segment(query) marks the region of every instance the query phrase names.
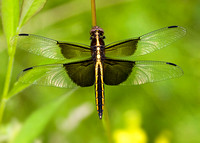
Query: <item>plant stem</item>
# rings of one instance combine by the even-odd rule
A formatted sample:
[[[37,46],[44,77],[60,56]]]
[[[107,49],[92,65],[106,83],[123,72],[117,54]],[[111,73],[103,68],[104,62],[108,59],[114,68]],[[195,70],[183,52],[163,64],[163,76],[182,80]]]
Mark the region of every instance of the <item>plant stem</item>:
[[[107,135],[108,141],[108,143],[112,143],[112,135],[110,126],[110,122],[107,108],[108,107],[104,106],[104,116],[103,125]]]
[[[7,100],[7,97],[9,89],[11,77],[13,64],[14,58],[14,54],[11,54],[10,53],[9,58],[8,64],[6,77],[4,87],[3,92],[0,103],[0,127],[1,125],[3,116]],[[13,53],[15,53],[14,51]]]
[[[91,0],[91,4],[92,14],[92,25],[93,27],[97,25],[96,22],[96,11],[95,0]]]

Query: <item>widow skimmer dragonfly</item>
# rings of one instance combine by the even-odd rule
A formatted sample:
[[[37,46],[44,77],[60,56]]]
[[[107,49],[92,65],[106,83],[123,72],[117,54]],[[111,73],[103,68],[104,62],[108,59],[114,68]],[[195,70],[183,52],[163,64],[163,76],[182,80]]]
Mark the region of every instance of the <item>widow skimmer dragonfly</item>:
[[[144,55],[152,52],[167,46],[175,41],[185,35],[186,31],[183,27],[175,26],[170,26],[149,33],[142,36],[112,43],[107,45],[104,44],[104,32],[102,28],[95,26],[90,30],[91,42],[90,46],[82,44],[71,43],[58,41],[40,36],[29,34],[20,34],[16,36],[17,40],[17,47],[21,48],[37,55],[43,56],[49,58],[64,61],[60,63],[30,67],[31,68],[24,69],[19,79],[23,82],[27,82],[24,77],[25,74],[29,74],[33,76],[39,76],[40,78],[32,83],[34,84],[67,88],[76,86],[85,87],[95,85],[95,92],[96,106],[100,120],[102,117],[104,106],[104,83],[107,85],[136,85],[169,79],[181,76],[183,72],[181,68],[175,64],[169,62],[157,61],[142,61],[126,60],[126,57],[133,59],[134,57]],[[86,59],[82,60],[78,60],[82,57]],[[68,62],[73,59],[77,61]],[[124,57],[124,59],[120,59],[120,57]]]

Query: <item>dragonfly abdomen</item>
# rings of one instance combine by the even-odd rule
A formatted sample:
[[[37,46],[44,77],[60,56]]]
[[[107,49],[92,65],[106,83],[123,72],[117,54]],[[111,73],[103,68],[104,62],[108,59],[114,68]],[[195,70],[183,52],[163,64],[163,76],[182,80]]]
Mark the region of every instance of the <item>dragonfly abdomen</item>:
[[[95,68],[96,68],[95,73],[95,91],[96,105],[100,120],[102,117],[104,106],[104,87],[103,78],[103,74],[102,63],[98,62],[97,61]]]

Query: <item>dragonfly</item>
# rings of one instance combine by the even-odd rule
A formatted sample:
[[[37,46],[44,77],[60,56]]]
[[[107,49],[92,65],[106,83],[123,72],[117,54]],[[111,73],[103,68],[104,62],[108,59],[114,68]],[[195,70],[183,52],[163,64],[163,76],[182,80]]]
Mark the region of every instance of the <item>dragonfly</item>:
[[[99,118],[102,119],[105,102],[105,91],[104,84],[109,85],[137,85],[180,77],[183,73],[183,71],[180,67],[173,63],[161,61],[150,61],[146,60],[142,61],[129,60],[139,56],[141,56],[153,52],[169,45],[182,37],[186,34],[185,28],[178,26],[171,26],[159,29],[136,38],[132,38],[111,43],[112,44],[105,45],[104,40],[105,38],[103,29],[95,25],[91,30],[90,33],[91,44],[89,45],[66,42],[59,41],[31,34],[20,34],[16,36],[17,42],[16,46],[34,54],[60,61],[60,63],[57,63],[30,67],[23,70],[19,77],[20,81],[25,83],[29,82],[33,84],[66,88],[72,88],[77,86],[84,87],[95,86],[95,96],[96,106]],[[28,74],[30,78],[24,78]],[[34,77],[38,77],[37,81]]]

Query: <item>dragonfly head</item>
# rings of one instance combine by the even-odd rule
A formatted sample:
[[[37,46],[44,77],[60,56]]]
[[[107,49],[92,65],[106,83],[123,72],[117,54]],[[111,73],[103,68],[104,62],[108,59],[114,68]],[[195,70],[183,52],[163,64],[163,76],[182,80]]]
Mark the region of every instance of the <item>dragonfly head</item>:
[[[92,39],[96,38],[97,34],[101,39],[105,39],[104,32],[104,30],[98,26],[95,26],[91,29],[90,34],[91,35],[90,39]]]

